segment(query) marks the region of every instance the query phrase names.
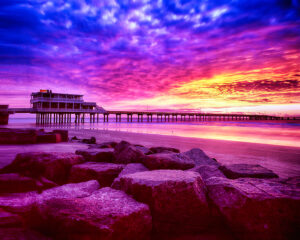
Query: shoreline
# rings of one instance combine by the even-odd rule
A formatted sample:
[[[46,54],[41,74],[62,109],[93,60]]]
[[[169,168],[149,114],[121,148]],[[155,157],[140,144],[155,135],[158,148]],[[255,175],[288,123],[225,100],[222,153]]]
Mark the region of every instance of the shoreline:
[[[74,136],[81,138],[88,138],[94,136],[99,143],[109,141],[119,141],[124,140],[134,144],[140,144],[149,147],[161,146],[178,148],[182,152],[187,151],[193,148],[200,148],[209,156],[217,159],[220,163],[227,164],[239,163],[258,164],[270,169],[277,173],[282,177],[300,176],[300,147],[295,147],[275,145],[256,143],[209,139],[176,136],[153,134],[105,130],[78,130],[70,129],[69,134],[70,138]]]
[[[92,129],[69,129],[58,126],[51,126],[44,129],[64,129],[69,131],[69,138],[76,136],[79,138],[89,138],[93,136],[97,139],[97,143],[112,141],[119,142],[123,140],[127,141],[133,144],[139,144],[148,147],[152,147],[161,146],[178,148],[182,152],[187,151],[193,148],[200,148],[209,156],[216,159],[222,164],[244,163],[249,164],[258,164],[272,170],[283,178],[296,176],[300,176],[300,147],[295,147],[236,141],[226,140],[210,139],[191,137],[186,137],[171,135],[166,135],[147,133],[138,133],[134,132]],[[4,166],[12,161],[17,153],[33,151],[62,152],[75,152],[76,149],[87,148],[88,144],[78,144],[70,143],[41,144],[27,145],[0,145],[0,165]],[[35,127],[39,129],[40,127]]]

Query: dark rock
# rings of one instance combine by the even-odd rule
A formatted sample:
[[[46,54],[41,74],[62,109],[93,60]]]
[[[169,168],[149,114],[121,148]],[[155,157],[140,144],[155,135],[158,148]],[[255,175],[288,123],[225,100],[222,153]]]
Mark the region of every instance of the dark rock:
[[[186,152],[182,153],[181,154],[188,157],[194,161],[195,165],[209,165],[218,166],[220,165],[216,160],[209,157],[200,149],[198,148],[194,148]]]
[[[13,228],[6,228],[0,229],[0,239],[3,240],[50,240],[52,239],[36,231],[29,229],[28,229],[21,227],[15,227]]]
[[[199,174],[191,171],[171,170],[155,170],[151,171],[141,172],[125,175],[120,178],[120,189],[131,195],[138,201],[143,202],[149,205],[153,219],[153,227],[156,232],[166,232],[170,233],[179,232],[184,233],[201,231],[207,228],[210,221],[210,212],[206,196],[206,188]]]
[[[74,136],[70,139],[73,140],[80,140],[75,136]]]
[[[176,153],[156,153],[158,154],[153,154],[145,156],[143,162],[145,166],[151,170],[156,169],[179,169],[184,170],[192,168],[195,166],[194,162],[189,158],[184,155]]]
[[[61,130],[57,129],[59,130],[53,130],[53,133],[57,133],[61,135],[61,141],[64,142],[68,142],[68,138],[69,140],[68,135],[68,130]]]
[[[213,165],[198,165],[191,169],[187,170],[188,171],[193,171],[198,172],[201,176],[204,182],[206,183],[207,179],[211,178],[212,177],[217,177],[226,178],[226,176],[219,170],[217,166]]]
[[[13,162],[2,169],[1,170],[2,173],[8,173],[15,172],[23,174],[21,175],[29,176],[34,178],[38,178],[42,176],[58,184],[62,184],[66,183],[68,178],[70,169],[71,169],[72,165],[77,164],[84,162],[83,157],[72,153],[55,153],[33,152],[26,153],[22,153],[18,154]]]
[[[150,150],[151,151],[154,153],[158,153],[169,152],[180,153],[180,150],[175,148],[167,147],[151,147]]]
[[[46,200],[52,199],[63,198],[74,198],[86,197],[90,195],[99,188],[99,184],[96,180],[92,180],[87,182],[66,184],[61,186],[52,188],[44,191],[40,194],[36,192],[17,193],[5,194],[0,195],[0,208],[13,213],[17,213],[23,216],[28,216],[32,209],[37,203],[41,203]],[[31,221],[29,218],[27,221]]]
[[[82,155],[86,161],[101,162],[114,162],[115,159],[114,150],[113,148],[104,148],[98,149],[92,148],[94,149],[90,149],[76,150],[75,154]]]
[[[154,153],[150,150],[150,149],[140,145],[135,145],[136,148],[141,151],[144,155],[149,155]]]
[[[103,188],[98,190],[88,197],[73,199],[53,199],[45,201],[37,207],[37,212],[40,217],[39,226],[40,231],[44,232],[52,236],[56,239],[100,239],[104,240],[113,239],[149,239],[151,228],[151,217],[149,209],[147,205],[137,202],[123,192],[109,188]]]
[[[70,175],[69,182],[81,182],[91,180],[93,179],[98,180],[99,184],[100,182],[101,187],[106,186],[110,186],[115,178],[117,177],[124,167],[125,166],[120,164],[104,163],[97,163],[87,162],[89,163],[79,164],[72,167]]]
[[[14,129],[4,128],[0,128],[0,144],[33,144],[37,142],[37,137],[38,131],[35,129]]]
[[[53,133],[39,132],[37,136],[37,143],[58,143],[62,141],[61,136],[59,133]]]
[[[13,173],[9,173],[7,174],[0,174],[0,193],[5,193],[24,192],[33,191],[38,189],[39,188],[37,185],[35,180],[31,178],[23,176],[18,175],[20,174]]]
[[[124,164],[133,163],[141,163],[143,160],[144,156],[143,152],[139,150],[136,146],[130,144],[130,143],[123,141],[116,145],[115,150],[115,158],[116,156],[115,162],[118,163],[126,163]]]
[[[19,215],[8,212],[0,208],[0,229],[4,227],[18,227],[22,225],[22,219]]]
[[[123,170],[122,170],[118,176],[113,182],[112,187],[117,189],[118,188],[117,185],[119,184],[120,180],[121,177],[125,175],[134,173],[139,172],[149,171],[143,164],[139,163],[130,163],[132,164],[127,164]]]
[[[289,185],[279,183],[270,179],[265,179],[243,178],[234,180],[223,178],[212,177],[207,180],[208,195],[213,202],[218,208],[225,218],[228,224],[240,239],[292,239],[299,234],[300,218],[300,189],[294,189],[289,187]]]
[[[92,144],[96,144],[96,138],[94,137],[89,138],[91,139],[83,139],[82,141],[83,143]]]
[[[278,178],[278,175],[277,175],[272,171],[259,165],[247,164],[233,164],[229,165],[223,165],[218,168],[223,172],[226,177],[231,179],[242,178]]]

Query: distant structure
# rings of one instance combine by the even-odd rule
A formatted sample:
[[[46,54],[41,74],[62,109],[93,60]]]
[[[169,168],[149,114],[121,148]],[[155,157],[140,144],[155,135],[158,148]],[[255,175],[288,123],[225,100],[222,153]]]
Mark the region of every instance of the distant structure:
[[[58,93],[53,93],[52,90],[40,90],[39,92],[35,92],[31,94],[31,98],[30,102],[33,109],[40,110],[66,110],[70,111],[77,110],[94,110],[99,109],[99,108],[95,102],[84,102],[83,97],[83,95],[74,94]],[[104,110],[103,107],[102,110]]]
[[[99,122],[99,115],[103,114],[103,122],[109,122],[109,115],[115,115],[116,122],[122,122],[122,116],[127,115],[127,122],[133,122],[133,115],[137,116],[137,122],[143,122],[145,115],[147,118],[147,122],[152,122],[155,115],[157,122],[182,121],[242,121],[273,120],[278,120],[299,121],[299,117],[282,117],[258,114],[228,113],[223,114],[219,113],[189,112],[178,111],[174,112],[142,111],[107,111],[101,107],[97,106],[96,102],[85,102],[83,99],[83,95],[63,93],[54,93],[50,90],[41,90],[38,92],[32,92],[30,101],[31,107],[29,108],[8,108],[8,105],[0,105],[0,125],[7,124],[8,120],[9,114],[22,113],[27,113],[36,114],[36,123],[39,124],[64,123],[71,123],[73,118],[75,123],[84,123],[86,114],[90,115],[90,123]]]

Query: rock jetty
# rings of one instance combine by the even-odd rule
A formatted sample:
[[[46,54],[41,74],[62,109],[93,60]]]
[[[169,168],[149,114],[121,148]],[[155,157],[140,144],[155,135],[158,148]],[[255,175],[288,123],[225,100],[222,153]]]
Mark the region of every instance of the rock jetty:
[[[74,153],[54,153],[34,152],[17,154],[14,161],[0,170],[0,239],[117,239],[235,239],[293,239],[300,234],[300,177],[285,179],[281,179],[274,172],[261,166],[244,164],[224,165],[209,157],[200,148],[181,153],[175,148],[154,147],[150,148],[123,141],[118,143],[112,142],[100,143],[75,139],[71,141],[80,141],[89,144],[89,149],[79,149]],[[37,131],[30,130],[21,132],[24,136],[35,135]],[[52,134],[61,134],[61,140],[67,140],[67,135],[54,130]]]

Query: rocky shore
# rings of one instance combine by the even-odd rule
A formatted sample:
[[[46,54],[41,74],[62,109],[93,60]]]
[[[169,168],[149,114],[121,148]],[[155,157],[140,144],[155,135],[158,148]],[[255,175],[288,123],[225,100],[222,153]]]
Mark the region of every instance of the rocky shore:
[[[7,239],[293,239],[300,234],[300,177],[281,179],[276,173],[259,165],[249,164],[222,164],[206,155],[201,149],[196,148],[181,153],[179,149],[161,146],[149,148],[124,141],[98,143],[93,139],[75,139],[71,140],[88,144],[88,149],[78,149],[75,153],[41,152],[29,152],[17,154],[14,161],[0,170],[0,239]]]

